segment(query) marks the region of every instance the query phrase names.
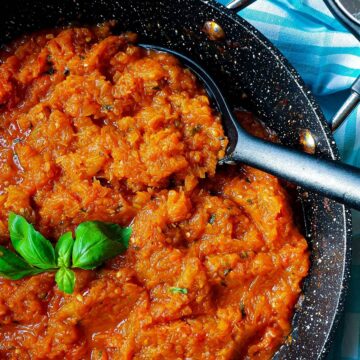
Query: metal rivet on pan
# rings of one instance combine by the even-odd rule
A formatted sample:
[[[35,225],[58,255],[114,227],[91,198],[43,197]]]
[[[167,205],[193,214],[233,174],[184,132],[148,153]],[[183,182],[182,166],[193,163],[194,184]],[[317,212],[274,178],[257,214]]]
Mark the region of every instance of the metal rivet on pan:
[[[300,131],[300,144],[301,144],[303,149],[305,152],[310,154],[314,154],[316,149],[316,143],[314,138],[311,132],[307,129],[304,129]]]
[[[215,41],[221,40],[225,38],[225,33],[221,26],[215,22],[213,21],[206,21],[203,27],[203,31],[207,34],[210,40],[217,40]]]

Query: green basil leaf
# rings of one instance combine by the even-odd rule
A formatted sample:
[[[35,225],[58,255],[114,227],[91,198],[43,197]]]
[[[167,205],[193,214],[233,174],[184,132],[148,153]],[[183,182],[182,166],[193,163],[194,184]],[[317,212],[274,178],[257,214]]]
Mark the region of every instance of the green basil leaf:
[[[74,271],[70,269],[63,267],[61,267],[57,272],[55,276],[55,280],[59,288],[59,290],[68,294],[72,294],[74,292],[75,282],[76,282],[75,275]]]
[[[9,229],[11,241],[16,251],[31,265],[43,269],[51,269],[56,267],[55,256],[55,251],[50,241],[45,238],[42,234],[35,230],[33,226],[26,221],[23,217],[10,212],[9,219]]]
[[[60,237],[56,245],[55,249],[57,260],[57,265],[60,267],[70,267],[71,262],[72,248],[73,250],[74,241],[72,236],[72,232],[67,232]]]
[[[128,246],[131,233],[131,228],[123,228],[116,224],[104,223],[97,221],[89,221],[80,224],[76,229],[75,233],[76,237],[74,244],[72,257],[73,259],[73,267],[76,267],[84,269],[93,269],[102,264],[106,260],[112,258],[126,250]]]
[[[127,227],[123,228],[120,227],[122,231],[122,235],[121,240],[124,245],[126,248],[126,250],[129,246],[129,241],[131,236],[132,230],[132,228],[131,227]]]
[[[0,246],[0,276],[13,280],[17,280],[27,276],[38,274],[46,270],[37,269],[33,268],[20,257],[13,252],[9,250],[2,246]]]

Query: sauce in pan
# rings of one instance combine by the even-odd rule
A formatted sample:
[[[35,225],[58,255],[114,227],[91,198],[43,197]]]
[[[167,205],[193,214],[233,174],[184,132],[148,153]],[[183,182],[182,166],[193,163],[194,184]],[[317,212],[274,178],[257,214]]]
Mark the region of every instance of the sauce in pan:
[[[76,288],[72,295],[63,294],[57,287],[52,272],[12,281],[0,277],[0,359],[269,359],[290,333],[294,306],[301,291],[301,283],[309,269],[309,254],[306,242],[294,223],[290,200],[286,191],[275,177],[249,167],[216,167],[217,161],[223,156],[227,143],[221,124],[221,118],[212,110],[205,92],[192,73],[181,66],[175,58],[167,54],[152,52],[137,47],[135,34],[111,35],[109,23],[95,28],[70,28],[24,36],[3,51],[0,72],[0,237],[2,245],[9,246],[8,215],[11,211],[23,216],[47,237],[54,240],[83,221],[97,220],[133,226],[129,250],[94,271],[76,270]],[[267,132],[247,113],[239,113],[239,119],[247,129],[258,136],[267,137]]]

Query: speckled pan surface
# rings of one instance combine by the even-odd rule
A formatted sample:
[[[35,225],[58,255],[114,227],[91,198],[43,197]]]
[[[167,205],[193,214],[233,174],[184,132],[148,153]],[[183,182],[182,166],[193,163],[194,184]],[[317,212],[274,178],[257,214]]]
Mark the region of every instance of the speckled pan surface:
[[[299,148],[299,138],[304,129],[309,129],[316,140],[316,155],[336,159],[337,152],[334,142],[317,105],[297,74],[275,48],[244,20],[212,1],[200,0],[169,0],[165,1],[115,0],[12,0],[0,5],[0,41],[4,43],[22,33],[72,22],[85,24],[114,19],[119,21],[119,30],[131,30],[141,34],[140,41],[171,48],[187,54],[200,63],[213,75],[234,107],[241,106],[253,111],[272,129],[277,133],[282,142]],[[349,271],[351,226],[350,214],[343,206],[317,196],[300,191],[306,227],[306,235],[312,250],[312,265],[311,272],[304,285],[304,295],[298,305],[294,321],[294,328],[291,338],[275,355],[275,359],[316,359],[324,356],[343,307]],[[202,30],[204,23],[212,19],[220,24],[226,35],[222,41],[211,41]]]

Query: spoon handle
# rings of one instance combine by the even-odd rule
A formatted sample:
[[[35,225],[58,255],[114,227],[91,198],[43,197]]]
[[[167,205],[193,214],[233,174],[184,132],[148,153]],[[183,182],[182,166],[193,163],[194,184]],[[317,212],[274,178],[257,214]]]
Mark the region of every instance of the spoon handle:
[[[308,190],[313,191],[356,209],[360,210],[360,169],[335,161],[323,159],[286,147],[282,145],[268,142],[248,134],[242,134],[241,139],[230,156],[224,159],[224,163],[241,162],[265,171],[298,185]]]

